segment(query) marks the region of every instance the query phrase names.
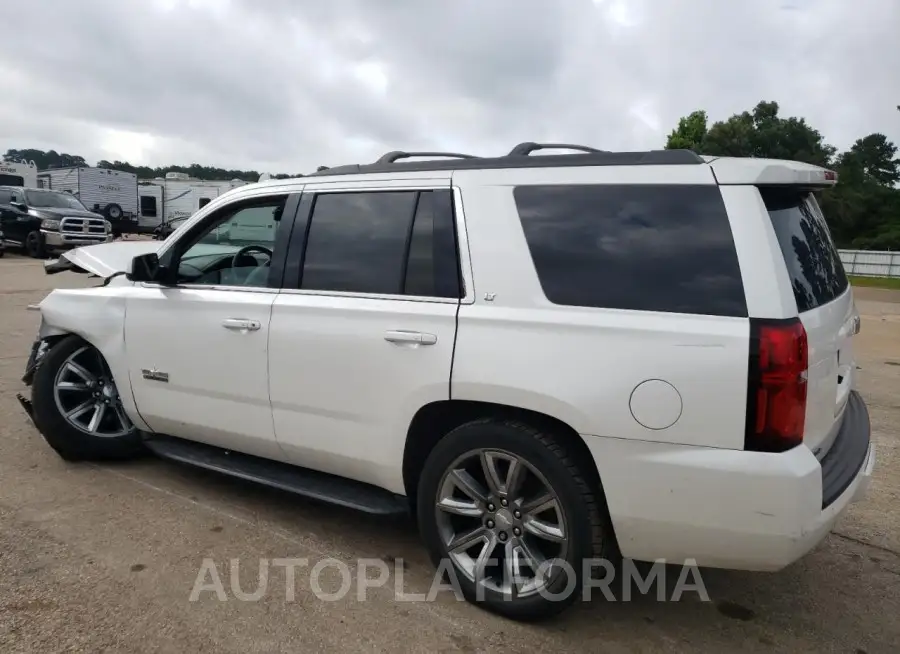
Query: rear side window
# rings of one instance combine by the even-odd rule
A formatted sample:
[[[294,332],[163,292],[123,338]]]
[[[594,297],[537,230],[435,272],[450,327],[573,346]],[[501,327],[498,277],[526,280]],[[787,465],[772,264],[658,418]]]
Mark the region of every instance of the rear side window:
[[[308,290],[429,297],[459,297],[459,270],[453,226],[452,199],[449,191],[398,191],[319,194],[315,199],[309,226],[300,287]]]
[[[737,256],[724,203],[717,187],[702,185],[552,185],[516,187],[514,196],[528,246],[546,298],[557,305],[742,317],[748,315]]]
[[[815,309],[834,300],[846,291],[849,283],[838,252],[832,241],[825,219],[813,193],[789,188],[760,188],[761,193],[778,240],[791,282],[798,309],[801,313]]]

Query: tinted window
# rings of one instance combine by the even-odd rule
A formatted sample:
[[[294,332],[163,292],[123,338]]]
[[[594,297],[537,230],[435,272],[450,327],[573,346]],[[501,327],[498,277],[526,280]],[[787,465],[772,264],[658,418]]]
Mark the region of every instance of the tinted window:
[[[417,196],[417,192],[396,192],[342,193],[317,195],[314,205],[308,235],[302,277],[301,288],[312,290],[355,292],[381,294],[402,294],[404,284],[404,261]]]
[[[848,288],[848,280],[838,253],[833,243],[823,215],[812,193],[792,189],[763,188],[761,192],[779,243],[791,281],[799,312],[809,311],[833,300]]]
[[[0,204],[9,204],[11,197],[11,192],[7,190],[0,189]]]
[[[434,225],[434,217],[432,201],[432,195],[428,193],[422,193],[419,198],[414,222],[410,239],[404,290],[405,294],[421,296],[435,296]]]
[[[552,302],[561,305],[746,317],[747,311],[738,261],[726,212],[719,190],[716,186],[662,185],[563,185],[516,187],[514,195],[528,245],[545,295]]]

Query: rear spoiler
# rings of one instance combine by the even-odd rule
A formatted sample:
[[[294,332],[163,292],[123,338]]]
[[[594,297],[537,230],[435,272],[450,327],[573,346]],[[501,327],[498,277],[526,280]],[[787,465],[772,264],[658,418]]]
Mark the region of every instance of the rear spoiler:
[[[795,161],[770,159],[740,158],[722,157],[707,160],[719,185],[794,186],[825,188],[833,186],[838,182],[837,172],[822,167]]]

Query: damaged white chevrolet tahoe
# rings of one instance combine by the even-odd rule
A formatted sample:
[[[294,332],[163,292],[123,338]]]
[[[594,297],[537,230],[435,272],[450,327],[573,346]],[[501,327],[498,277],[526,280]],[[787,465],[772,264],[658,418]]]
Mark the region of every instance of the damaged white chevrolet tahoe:
[[[837,182],[832,171],[791,161],[703,157],[682,150],[616,154],[585,147],[525,143],[503,157],[393,152],[373,164],[345,166],[301,178],[242,186],[210,202],[164,242],[118,243],[79,248],[48,264],[47,271],[80,270],[103,278],[97,288],[55,290],[39,305],[42,321],[24,379],[32,386],[31,399],[20,398],[49,445],[67,460],[128,458],[144,451],[378,515],[412,512],[434,562],[448,561],[467,599],[519,620],[554,615],[575,600],[589,571],[583,562],[623,557],[749,570],[777,570],[800,558],[824,539],[844,509],[864,495],[875,463],[867,408],[857,391],[853,341],[860,325],[852,291],[816,200],[816,191]],[[545,148],[578,150],[572,154],[531,155]]]

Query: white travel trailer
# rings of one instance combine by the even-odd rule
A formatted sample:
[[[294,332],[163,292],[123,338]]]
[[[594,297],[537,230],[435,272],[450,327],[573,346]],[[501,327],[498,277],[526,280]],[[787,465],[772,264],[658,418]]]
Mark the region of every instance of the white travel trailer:
[[[168,172],[165,177],[141,181],[138,187],[138,193],[140,206],[139,217],[139,231],[151,231],[160,225],[191,215],[220,195],[232,189],[248,183],[240,179],[226,180],[201,180],[195,179],[184,173]]]
[[[138,214],[138,191],[137,176],[133,173],[111,169],[82,166],[79,167],[48,169],[37,174],[38,186],[52,190],[72,193],[90,210],[102,215],[113,224],[114,231],[121,232],[133,231]]]
[[[8,161],[4,160],[0,162],[0,185],[9,186],[17,186],[34,188],[38,186],[37,176],[38,172],[37,167],[34,161]]]

